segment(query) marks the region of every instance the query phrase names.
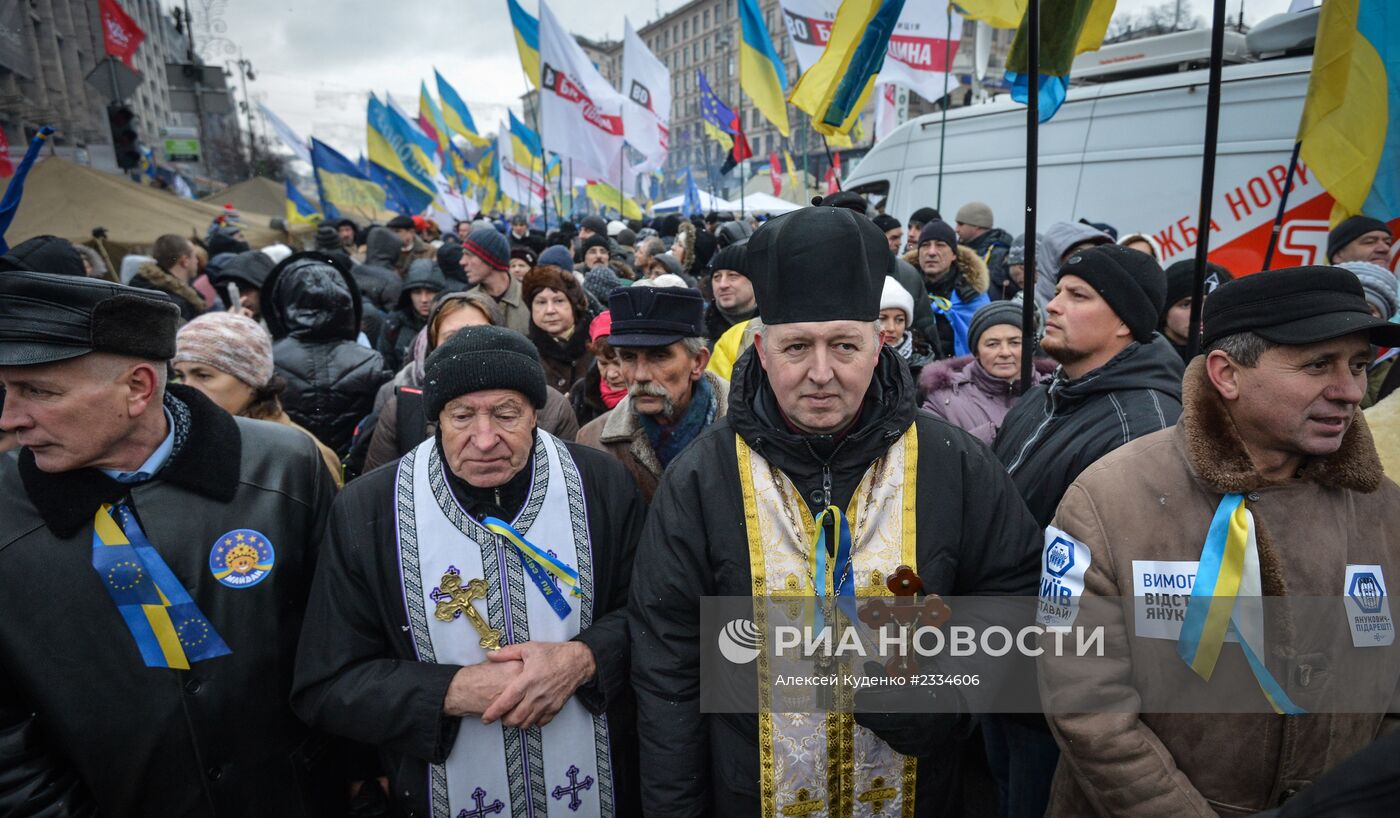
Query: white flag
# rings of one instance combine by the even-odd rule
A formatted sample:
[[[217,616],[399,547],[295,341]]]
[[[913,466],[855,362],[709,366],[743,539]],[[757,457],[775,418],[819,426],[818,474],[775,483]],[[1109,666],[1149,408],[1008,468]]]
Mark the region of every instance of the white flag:
[[[890,40],[885,61],[876,81],[880,83],[900,83],[931,102],[944,96],[945,75],[956,54],[962,31],[962,18],[956,13],[952,13],[950,29],[946,0],[906,0]],[[805,72],[819,59],[829,38],[840,0],[780,0],[788,33],[800,71]],[[957,85],[951,79],[947,84],[950,89]]]
[[[508,127],[503,123],[499,130],[497,140],[497,153],[500,173],[499,188],[502,194],[530,212],[540,212],[548,193],[538,164],[534,168],[517,163]]]
[[[578,44],[561,25],[545,3],[540,2],[539,33],[541,68],[541,98],[540,129],[544,148],[574,162],[573,173],[590,177],[615,180],[621,177],[624,132],[622,116],[625,98],[610,86],[588,59]]]
[[[263,117],[284,144],[293,151],[295,158],[307,163],[312,164],[307,142],[297,134],[291,127],[269,110],[266,106],[259,102],[258,106]]]
[[[630,20],[624,19],[623,90],[626,100],[623,111],[623,118],[627,142],[645,156],[644,160],[632,168],[633,173],[645,173],[661,167],[666,159],[669,141],[669,119],[672,98],[670,84],[670,73],[666,66],[651,53],[632,27]]]

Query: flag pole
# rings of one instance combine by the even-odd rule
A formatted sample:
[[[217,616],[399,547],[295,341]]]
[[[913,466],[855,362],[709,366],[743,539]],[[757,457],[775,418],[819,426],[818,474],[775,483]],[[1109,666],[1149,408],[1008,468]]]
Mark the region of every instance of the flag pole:
[[[950,62],[951,32],[951,16],[952,4],[948,3],[946,12],[947,18],[945,33],[945,47],[944,82],[940,131],[940,141],[938,179],[936,209],[941,213],[941,196],[943,187],[944,159],[946,140],[946,126],[949,103],[949,80],[951,68]]]
[[[740,80],[740,86],[737,94],[738,104],[738,125],[734,150],[736,159],[741,156],[741,142],[746,142],[744,127],[743,107],[742,100],[743,95],[742,84],[742,60],[740,60],[739,68]],[[740,201],[741,207],[740,220],[744,220],[746,216],[745,190],[747,177],[744,159],[739,159],[741,178]]]
[[[829,163],[828,167],[834,169],[835,164],[833,156],[825,135],[823,135],[822,140]],[[842,190],[839,174],[833,172],[832,177],[838,192]]]
[[[1286,208],[1291,190],[1300,153],[1301,139],[1295,143],[1290,160],[1278,210],[1272,228],[1261,270],[1266,271],[1271,268],[1271,264],[1281,232],[1282,223],[1285,217]]]
[[[1197,240],[1188,345],[1188,359],[1195,356],[1199,348],[1205,277],[1205,266],[1208,257],[1217,146],[1223,58],[1223,40],[1226,13],[1225,0],[1215,0],[1211,34],[1211,61],[1209,71],[1205,133]]]
[[[1029,0],[1026,13],[1027,35],[1027,66],[1028,86],[1026,122],[1025,225],[1024,232],[1024,273],[1022,291],[1022,335],[1021,386],[1022,394],[1029,390],[1033,382],[1036,339],[1035,320],[1037,313],[1036,288],[1036,212],[1038,189],[1039,68],[1040,27],[1039,12],[1040,0]],[[940,169],[940,187],[942,174]]]

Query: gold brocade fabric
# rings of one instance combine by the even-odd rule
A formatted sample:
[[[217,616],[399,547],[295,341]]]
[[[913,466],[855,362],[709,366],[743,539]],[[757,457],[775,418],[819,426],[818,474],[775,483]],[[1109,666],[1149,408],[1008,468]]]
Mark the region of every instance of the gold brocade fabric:
[[[774,682],[775,669],[766,644],[759,657],[759,740],[763,818],[786,816],[841,818],[860,816],[913,816],[916,759],[899,755],[870,731],[856,724],[850,712],[854,688],[838,683],[825,702],[778,700],[784,706],[774,713],[774,698],[794,695]],[[815,544],[817,540],[815,521],[790,479],[735,437],[755,602],[755,624],[760,635],[767,635],[769,624],[765,597],[793,596],[794,604],[773,614],[786,620],[811,622],[818,579],[823,582],[826,600],[832,600],[841,576],[816,577]],[[851,566],[856,596],[890,596],[884,581],[900,565],[915,566],[915,519],[917,435],[913,425],[869,468],[856,489],[846,513],[851,528]],[[838,661],[829,670],[839,678],[861,669]]]

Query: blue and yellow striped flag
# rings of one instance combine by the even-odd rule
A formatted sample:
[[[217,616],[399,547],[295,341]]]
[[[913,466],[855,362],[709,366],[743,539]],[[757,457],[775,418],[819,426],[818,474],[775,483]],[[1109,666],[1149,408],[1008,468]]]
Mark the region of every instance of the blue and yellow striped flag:
[[[524,72],[532,87],[539,89],[541,74],[541,67],[539,36],[539,20],[524,10],[516,0],[507,0],[510,17],[517,49]]]
[[[442,112],[445,123],[453,133],[460,135],[475,147],[489,146],[490,141],[481,136],[477,130],[472,116],[465,102],[440,73],[435,70],[435,74],[439,97],[442,104]]]
[[[384,188],[372,180],[355,164],[329,146],[312,137],[310,154],[323,213],[329,219],[336,219],[352,214],[357,214],[364,218],[375,218],[386,209],[386,192]]]
[[[741,89],[751,98],[758,109],[786,137],[790,134],[786,100],[787,90],[786,67],[775,49],[757,0],[739,0],[739,14],[741,26],[739,72]]]
[[[423,161],[423,149],[400,116],[371,93],[367,109],[367,127],[368,161],[384,174],[382,180],[407,213],[417,214],[426,209],[434,200],[436,193],[431,164]]]
[[[1390,0],[1329,0],[1321,7],[1309,86],[1299,130],[1300,155],[1335,201],[1331,216],[1333,225],[1345,218],[1362,214],[1388,222],[1400,218],[1400,5]]]
[[[289,225],[307,225],[316,224],[322,220],[321,215],[301,193],[288,177],[285,181],[286,209],[286,220]]]
[[[1071,65],[1076,55],[1100,49],[1115,7],[1115,0],[1041,0],[1039,21],[1040,37],[1038,92],[1040,122],[1046,122],[1057,112],[1067,95]],[[1011,85],[1012,100],[1025,104],[1029,95],[1027,24],[1023,18],[1013,42],[1006,66],[1005,79]]]
[[[825,136],[849,133],[869,97],[886,55],[890,37],[903,9],[904,0],[843,0],[837,12],[826,47],[817,62],[799,78],[790,95],[791,104],[811,115],[813,128]]]

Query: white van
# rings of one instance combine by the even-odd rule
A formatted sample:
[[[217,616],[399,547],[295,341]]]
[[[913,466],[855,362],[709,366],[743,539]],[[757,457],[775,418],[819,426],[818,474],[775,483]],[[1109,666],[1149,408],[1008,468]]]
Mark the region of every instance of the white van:
[[[1040,127],[1037,226],[1042,232],[1051,222],[1085,220],[1113,224],[1121,233],[1142,232],[1156,237],[1168,262],[1195,255],[1208,72],[1201,69],[1075,86],[1054,118]],[[870,150],[844,182],[843,189],[860,192],[904,222],[918,207],[936,207],[950,223],[958,207],[973,200],[990,204],[999,226],[1015,236],[1024,230],[1026,108],[1005,98],[986,104],[953,109],[948,112],[941,202],[938,194],[941,115],[935,112],[904,124]],[[1238,274],[1260,270],[1280,199],[1306,93],[1312,57],[1306,54],[1224,67],[1209,258]],[[1273,267],[1323,263],[1332,199],[1300,161]],[[1119,58],[1098,51],[1105,68]],[[1147,40],[1128,44],[1152,50]],[[1231,34],[1238,47],[1244,38]],[[1200,39],[1209,32],[1191,32]]]

